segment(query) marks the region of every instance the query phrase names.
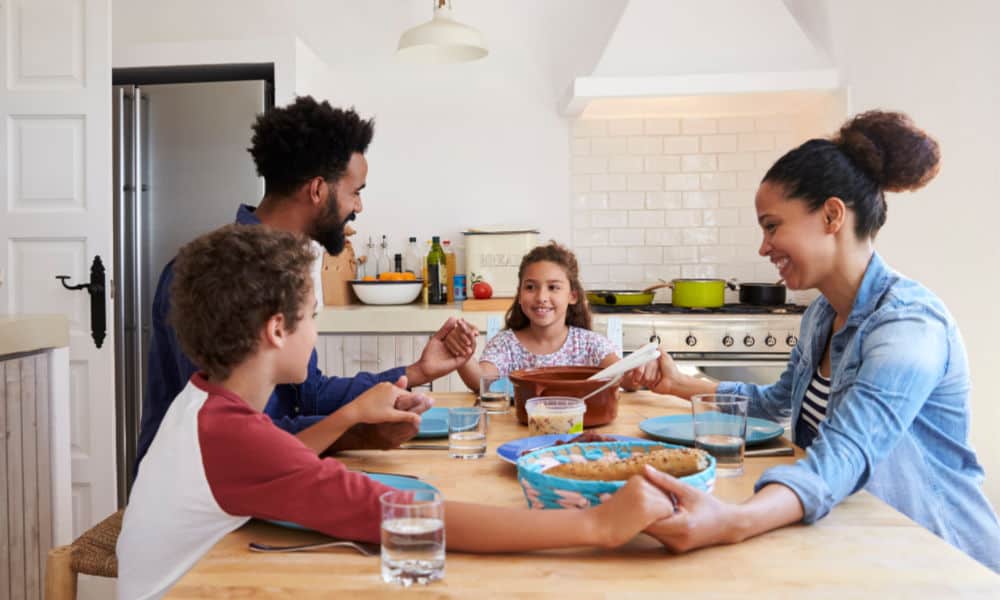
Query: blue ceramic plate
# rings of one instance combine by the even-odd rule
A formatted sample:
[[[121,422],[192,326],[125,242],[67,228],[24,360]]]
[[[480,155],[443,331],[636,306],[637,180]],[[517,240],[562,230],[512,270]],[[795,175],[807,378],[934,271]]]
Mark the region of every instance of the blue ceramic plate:
[[[647,419],[639,423],[639,428],[652,438],[663,441],[686,445],[694,445],[693,425],[691,415],[680,414],[682,415],[669,415]],[[760,444],[780,437],[784,430],[782,426],[772,421],[758,418],[748,417],[747,422],[747,446]]]
[[[449,409],[442,407],[435,407],[423,412],[419,432],[414,439],[423,439],[444,438],[448,438],[448,421]]]
[[[404,490],[429,490],[438,491],[435,487],[421,480],[399,475],[376,473],[367,473],[368,477],[378,482],[391,487]],[[292,522],[267,520],[266,522],[279,526],[291,529],[310,531],[310,529]]]
[[[567,441],[579,435],[580,434],[550,434],[539,436],[530,437],[514,440],[503,444],[497,448],[496,452],[501,459],[512,464],[516,464],[521,455],[527,451],[533,450],[552,445],[559,441]],[[608,435],[608,437],[621,441],[648,441],[641,438],[619,435]]]

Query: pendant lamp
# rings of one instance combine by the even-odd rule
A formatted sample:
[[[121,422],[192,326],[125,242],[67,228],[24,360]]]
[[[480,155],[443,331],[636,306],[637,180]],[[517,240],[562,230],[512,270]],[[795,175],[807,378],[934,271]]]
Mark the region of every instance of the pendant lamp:
[[[440,64],[471,61],[485,57],[488,53],[482,34],[475,28],[459,23],[452,18],[451,0],[433,0],[433,18],[428,22],[407,30],[401,35],[396,55],[407,61],[428,64]]]

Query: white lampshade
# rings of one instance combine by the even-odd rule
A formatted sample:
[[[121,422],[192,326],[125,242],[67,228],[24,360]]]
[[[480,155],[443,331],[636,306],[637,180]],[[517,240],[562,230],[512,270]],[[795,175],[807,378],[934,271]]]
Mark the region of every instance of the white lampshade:
[[[424,63],[437,64],[472,61],[485,57],[488,53],[482,34],[476,29],[453,20],[450,8],[450,0],[435,0],[434,13],[433,18],[428,22],[405,31],[400,38],[396,55],[408,61]]]

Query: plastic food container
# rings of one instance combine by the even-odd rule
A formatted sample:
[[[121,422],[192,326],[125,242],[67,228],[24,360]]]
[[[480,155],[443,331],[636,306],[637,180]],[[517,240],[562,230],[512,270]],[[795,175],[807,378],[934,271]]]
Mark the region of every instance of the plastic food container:
[[[554,434],[573,434],[582,432],[584,424],[585,403],[578,398],[551,396],[532,398],[527,401],[525,406],[528,418],[529,432],[532,436]]]

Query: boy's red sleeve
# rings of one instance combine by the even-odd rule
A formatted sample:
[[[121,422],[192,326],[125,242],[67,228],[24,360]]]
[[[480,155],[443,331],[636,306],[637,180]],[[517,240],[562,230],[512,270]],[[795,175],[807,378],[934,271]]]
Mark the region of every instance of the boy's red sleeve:
[[[380,507],[379,495],[392,489],[376,482],[363,474],[349,471],[337,460],[320,458],[293,436],[273,425],[268,417],[254,411],[241,402],[214,395],[204,403],[198,417],[198,436],[206,478],[216,502],[228,514],[292,522],[336,537],[374,542],[379,540]]]

